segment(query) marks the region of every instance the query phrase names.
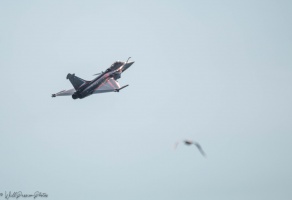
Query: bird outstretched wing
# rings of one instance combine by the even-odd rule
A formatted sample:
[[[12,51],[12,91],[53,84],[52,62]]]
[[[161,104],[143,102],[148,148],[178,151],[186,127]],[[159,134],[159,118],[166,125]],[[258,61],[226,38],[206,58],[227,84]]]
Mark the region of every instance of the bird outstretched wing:
[[[198,149],[203,156],[206,157],[206,155],[201,146],[199,143],[195,142],[194,144]]]
[[[198,142],[194,142],[190,140],[184,140],[182,141],[185,145],[189,145],[187,146],[194,144],[198,149],[203,156],[206,157],[206,155],[201,146]],[[176,142],[174,145],[174,149],[176,149],[179,143],[180,142]]]

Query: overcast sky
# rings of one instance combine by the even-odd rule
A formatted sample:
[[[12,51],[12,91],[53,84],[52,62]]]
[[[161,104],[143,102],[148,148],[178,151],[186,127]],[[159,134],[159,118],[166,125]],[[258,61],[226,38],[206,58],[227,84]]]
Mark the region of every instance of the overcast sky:
[[[0,0],[0,71],[1,75],[0,122],[0,193],[18,191],[28,194],[38,191],[48,193],[48,199],[147,200],[176,199],[225,200],[290,200],[292,196],[292,56],[292,1],[257,0],[187,1],[104,1],[86,0],[82,1],[62,0],[39,1],[25,0]],[[92,75],[106,69],[116,60],[126,61],[130,55],[135,62],[119,79],[120,85],[131,85],[118,93],[97,94],[84,99],[73,100],[70,96],[51,98],[51,94],[73,87],[66,78],[67,73],[73,73],[86,80],[94,79]],[[173,149],[174,142],[184,139],[191,139],[200,142],[208,157],[203,158],[194,146],[179,145],[177,151]]]

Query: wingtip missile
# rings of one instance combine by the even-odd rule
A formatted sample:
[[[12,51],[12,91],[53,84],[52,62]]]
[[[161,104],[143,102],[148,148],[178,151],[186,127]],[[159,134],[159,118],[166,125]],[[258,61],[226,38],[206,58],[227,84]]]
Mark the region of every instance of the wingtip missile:
[[[115,92],[118,92],[128,86],[130,85],[126,85],[120,88],[115,90]]]

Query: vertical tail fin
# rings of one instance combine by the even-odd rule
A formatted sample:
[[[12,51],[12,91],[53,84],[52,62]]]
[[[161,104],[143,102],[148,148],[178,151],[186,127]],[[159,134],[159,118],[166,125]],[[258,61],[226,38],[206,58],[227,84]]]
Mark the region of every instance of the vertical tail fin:
[[[88,82],[76,76],[74,75],[76,74],[71,74],[69,73],[66,78],[69,79],[69,80],[75,89],[75,90],[79,90],[77,89],[79,88],[83,85],[87,83]]]

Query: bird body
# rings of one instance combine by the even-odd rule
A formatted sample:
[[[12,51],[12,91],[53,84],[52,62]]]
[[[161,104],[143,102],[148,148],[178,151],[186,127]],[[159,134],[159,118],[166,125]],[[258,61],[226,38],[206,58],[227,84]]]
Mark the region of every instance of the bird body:
[[[206,157],[206,155],[201,146],[198,142],[194,142],[190,140],[184,139],[186,140],[181,141],[185,143],[183,144],[190,146],[191,145],[195,145],[203,156]],[[176,142],[175,145],[175,149],[176,149],[179,143],[180,142]]]

